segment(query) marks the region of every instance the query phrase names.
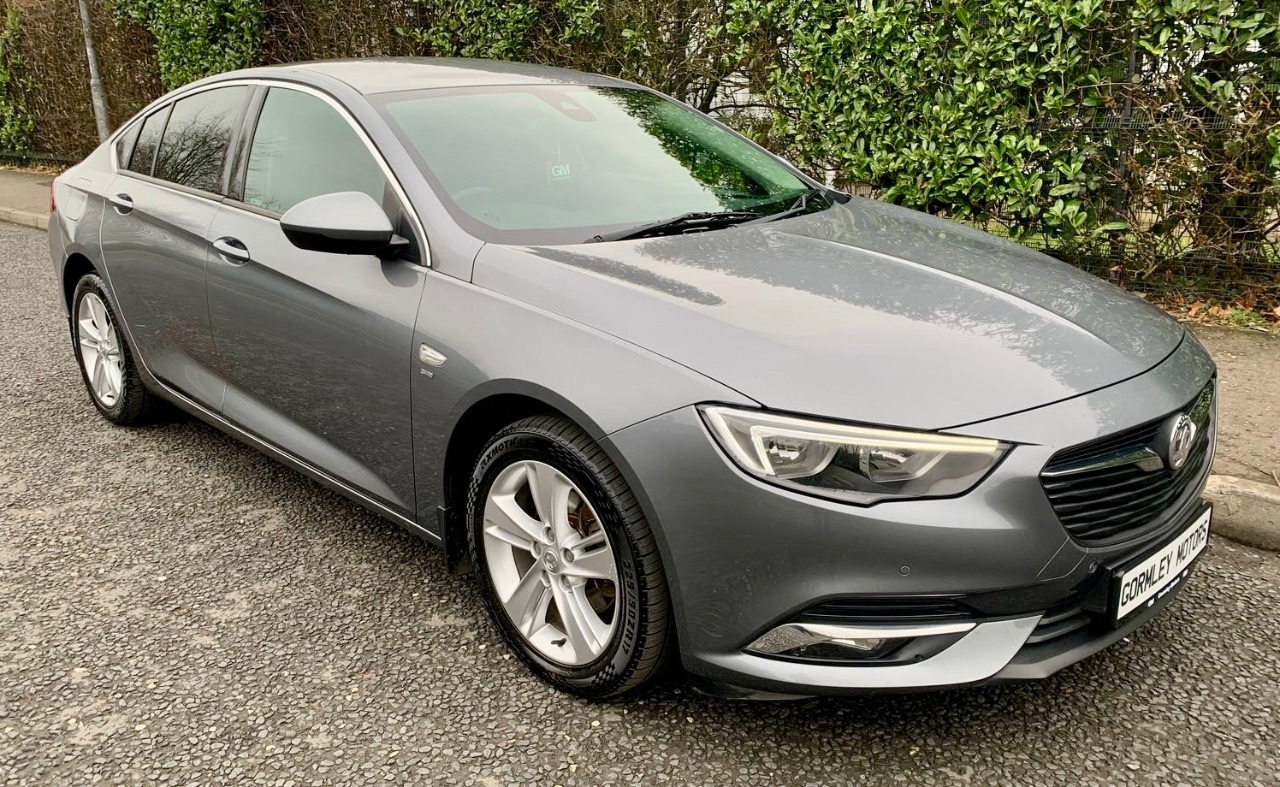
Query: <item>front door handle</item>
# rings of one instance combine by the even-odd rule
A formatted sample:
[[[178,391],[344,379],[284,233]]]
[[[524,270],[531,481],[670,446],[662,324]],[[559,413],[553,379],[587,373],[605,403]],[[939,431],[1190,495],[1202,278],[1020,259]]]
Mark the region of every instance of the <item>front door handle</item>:
[[[243,263],[250,260],[250,253],[245,245],[239,240],[233,237],[225,236],[212,241],[213,248],[223,257],[229,260],[238,263]]]
[[[120,193],[108,196],[108,202],[115,208],[118,213],[122,215],[130,213],[134,209],[134,204],[130,195],[126,193]]]

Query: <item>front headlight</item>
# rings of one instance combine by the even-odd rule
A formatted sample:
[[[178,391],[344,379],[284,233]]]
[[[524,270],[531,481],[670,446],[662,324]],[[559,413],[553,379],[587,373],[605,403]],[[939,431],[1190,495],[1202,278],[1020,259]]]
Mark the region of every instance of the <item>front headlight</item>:
[[[999,461],[1011,446],[989,439],[863,427],[719,406],[701,406],[699,411],[718,442],[740,468],[769,482],[808,493],[865,504],[887,499],[957,496],[975,486]]]

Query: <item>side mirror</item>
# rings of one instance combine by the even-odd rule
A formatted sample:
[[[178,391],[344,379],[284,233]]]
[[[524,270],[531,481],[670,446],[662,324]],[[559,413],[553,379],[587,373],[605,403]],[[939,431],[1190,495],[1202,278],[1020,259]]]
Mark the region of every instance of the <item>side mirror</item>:
[[[281,217],[280,224],[284,233],[293,245],[304,250],[343,254],[384,256],[405,245],[405,240],[395,235],[391,221],[378,203],[366,193],[352,191],[331,193],[310,198],[296,204]]]

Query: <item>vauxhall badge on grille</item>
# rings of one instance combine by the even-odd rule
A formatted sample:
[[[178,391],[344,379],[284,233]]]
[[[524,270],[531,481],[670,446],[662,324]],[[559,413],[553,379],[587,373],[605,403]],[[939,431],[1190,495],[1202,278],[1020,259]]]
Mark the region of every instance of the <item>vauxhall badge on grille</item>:
[[[1185,414],[1179,414],[1170,420],[1162,431],[1163,453],[1167,464],[1171,469],[1176,470],[1182,467],[1188,460],[1197,431],[1197,425]]]

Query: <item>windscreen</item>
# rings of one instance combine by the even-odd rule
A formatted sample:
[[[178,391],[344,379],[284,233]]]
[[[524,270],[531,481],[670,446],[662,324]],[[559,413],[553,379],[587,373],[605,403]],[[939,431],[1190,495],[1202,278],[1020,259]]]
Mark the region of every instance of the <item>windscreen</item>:
[[[474,235],[491,242],[553,244],[583,242],[597,233],[666,219],[689,212],[745,211],[767,215],[788,209],[810,186],[771,155],[692,110],[647,90],[576,85],[552,86],[538,85],[415,91],[384,96],[379,103],[384,116],[430,178],[456,220]]]

